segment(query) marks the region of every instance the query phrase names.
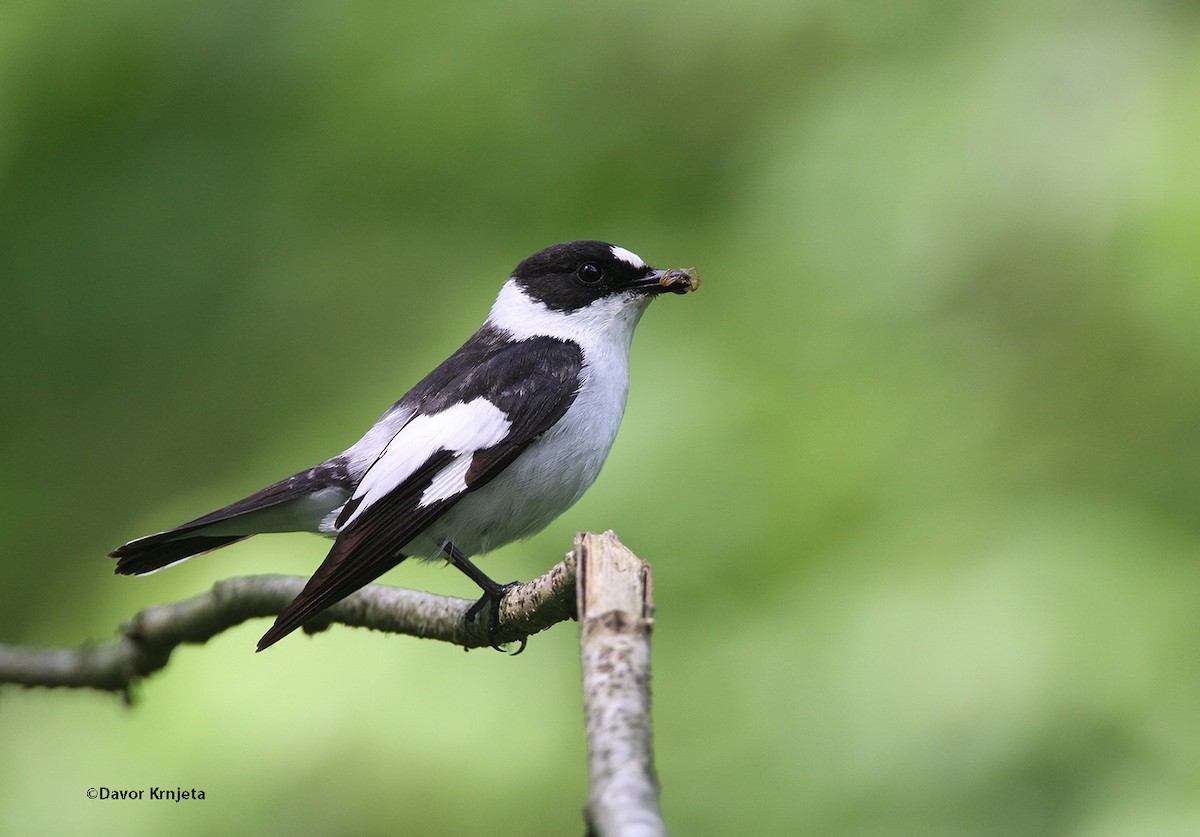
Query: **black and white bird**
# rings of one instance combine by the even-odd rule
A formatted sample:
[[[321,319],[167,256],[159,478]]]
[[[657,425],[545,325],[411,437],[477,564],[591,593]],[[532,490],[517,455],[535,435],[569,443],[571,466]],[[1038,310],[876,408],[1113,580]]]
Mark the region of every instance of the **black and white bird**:
[[[336,539],[322,564],[259,642],[258,650],[268,647],[323,610],[367,584],[409,557],[447,559],[482,587],[483,596],[474,610],[491,600],[493,618],[507,587],[490,580],[468,558],[539,532],[580,498],[598,475],[616,435],[625,408],[629,379],[628,358],[633,332],[650,301],[659,293],[693,291],[700,281],[689,270],[656,270],[627,249],[599,241],[577,241],[548,247],[521,262],[503,286],[484,325],[457,350],[396,402],[358,442],[339,454],[227,506],[172,529],[129,542],[112,552],[119,574],[146,574],[262,532],[312,531]]]

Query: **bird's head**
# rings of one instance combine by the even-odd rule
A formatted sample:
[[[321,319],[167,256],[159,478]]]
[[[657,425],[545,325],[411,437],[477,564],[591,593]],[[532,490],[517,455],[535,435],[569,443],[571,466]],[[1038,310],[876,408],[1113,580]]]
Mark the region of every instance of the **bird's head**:
[[[694,270],[674,269],[663,270],[650,267],[640,257],[623,247],[599,241],[574,241],[548,247],[523,260],[513,272],[512,277],[520,288],[530,297],[557,311],[570,312],[578,310],[606,297],[619,296],[632,304],[643,303],[661,293],[686,293],[697,289],[700,281]]]
[[[630,250],[600,241],[574,241],[548,247],[523,260],[516,268],[502,290],[489,316],[489,323],[516,337],[551,336],[574,341],[586,346],[627,348],[636,324],[651,300],[662,293],[686,293],[699,287],[699,279],[692,270],[652,268]]]

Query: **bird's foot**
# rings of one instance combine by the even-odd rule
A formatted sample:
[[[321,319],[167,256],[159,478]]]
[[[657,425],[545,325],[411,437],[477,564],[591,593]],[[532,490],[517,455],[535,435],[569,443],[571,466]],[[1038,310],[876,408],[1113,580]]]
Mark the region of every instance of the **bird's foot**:
[[[496,641],[499,625],[500,604],[508,591],[515,587],[519,586],[520,582],[513,582],[505,585],[497,585],[492,589],[486,589],[478,600],[466,611],[465,620],[468,628],[476,621],[485,606],[490,606],[488,611],[489,615],[487,633],[490,646],[495,650],[503,652],[505,650]],[[513,652],[513,656],[520,654],[525,648],[527,644],[527,639],[523,637],[517,650]]]

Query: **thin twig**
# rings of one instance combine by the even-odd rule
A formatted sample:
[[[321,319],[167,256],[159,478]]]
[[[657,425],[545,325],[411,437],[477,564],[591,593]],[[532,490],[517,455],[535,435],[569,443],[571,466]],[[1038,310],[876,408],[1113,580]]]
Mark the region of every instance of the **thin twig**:
[[[252,618],[277,616],[308,581],[302,577],[266,575],[236,578],[216,583],[210,591],[188,600],[149,607],[120,628],[120,636],[112,642],[71,649],[37,649],[0,645],[0,681],[30,686],[94,688],[123,694],[128,700],[132,683],[165,667],[173,650],[182,643],[202,644],[219,633]],[[468,627],[464,617],[472,601],[380,585],[369,585],[328,609],[304,627],[313,634],[335,623],[446,641],[468,648],[491,645],[487,635],[488,614],[486,610]],[[519,641],[558,622],[574,618],[575,560],[570,554],[543,576],[509,591],[501,606],[496,641],[502,644]]]

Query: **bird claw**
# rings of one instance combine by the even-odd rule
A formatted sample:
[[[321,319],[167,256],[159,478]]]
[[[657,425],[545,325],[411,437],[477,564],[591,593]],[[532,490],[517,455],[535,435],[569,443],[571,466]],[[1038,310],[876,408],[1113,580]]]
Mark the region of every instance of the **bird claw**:
[[[520,582],[514,582],[500,586],[495,590],[485,591],[481,596],[467,611],[465,615],[465,621],[468,627],[476,621],[485,606],[490,604],[487,632],[489,644],[492,649],[503,653],[504,649],[496,641],[499,625],[499,619],[500,605],[507,592],[513,588],[519,586]],[[519,639],[520,645],[517,651],[513,652],[512,656],[518,655],[526,648],[527,639],[523,637]]]

